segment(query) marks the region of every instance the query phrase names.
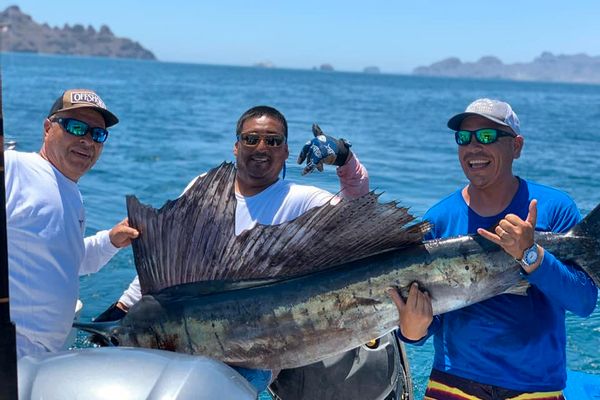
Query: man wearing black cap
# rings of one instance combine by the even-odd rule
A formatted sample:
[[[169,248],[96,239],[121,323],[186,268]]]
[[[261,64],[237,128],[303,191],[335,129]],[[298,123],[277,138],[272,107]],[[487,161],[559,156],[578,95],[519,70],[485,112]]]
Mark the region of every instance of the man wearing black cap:
[[[85,89],[66,90],[56,101],[44,122],[43,143],[39,153],[5,152],[5,172],[11,318],[16,325],[18,357],[41,352],[61,350],[71,328],[79,289],[79,275],[97,272],[120,248],[129,244],[139,233],[123,220],[109,231],[103,231],[84,239],[85,225],[85,213],[77,182],[98,160],[109,133],[106,129],[119,121],[95,92]]]
[[[413,285],[405,303],[395,291],[389,292],[399,309],[399,335],[405,342],[423,344],[429,336],[434,336],[435,357],[425,399],[563,399],[562,391],[566,383],[566,349],[565,314],[567,310],[584,317],[593,313],[597,299],[597,289],[589,276],[578,268],[560,261],[534,241],[534,231],[566,232],[582,218],[570,197],[558,190],[525,180],[513,174],[511,163],[520,156],[524,143],[518,118],[509,104],[497,100],[479,99],[448,121],[448,127],[454,131],[460,163],[469,183],[431,208],[423,218],[434,223],[430,239],[470,234],[478,234],[500,246],[521,265],[523,277],[530,285],[526,296],[506,294],[439,316],[433,316],[429,295]]]
[[[235,234],[239,235],[245,230],[253,228],[257,223],[267,225],[276,225],[295,219],[310,209],[327,203],[335,197],[330,193],[313,186],[299,185],[281,178],[285,173],[285,162],[289,155],[287,142],[288,134],[288,127],[286,119],[277,109],[267,106],[255,106],[243,113],[238,120],[233,148],[237,169],[235,181],[236,200],[235,223]],[[367,171],[350,148],[350,144],[343,139],[337,139],[326,135],[315,125],[313,129],[314,138],[305,144],[297,160],[299,164],[307,162],[302,174],[309,173],[315,169],[322,171],[324,163],[337,166],[336,172],[340,181],[340,196],[344,198],[356,198],[369,192],[369,181]],[[141,297],[139,281],[136,277],[119,301],[99,316],[95,321],[107,321],[121,318],[129,308],[139,301]],[[238,367],[237,370],[255,386],[258,391],[264,390],[271,380],[271,371],[254,370]],[[192,186],[195,180],[190,183],[186,189]]]
[[[312,208],[325,204],[334,197],[331,193],[313,186],[298,185],[282,178],[285,174],[285,163],[289,155],[287,142],[288,128],[286,119],[277,109],[267,106],[257,106],[249,109],[239,118],[236,129],[236,140],[233,147],[237,170],[235,187],[237,200],[236,213],[236,235],[259,224],[276,225],[292,220]],[[340,181],[340,197],[345,198],[356,198],[369,192],[368,172],[350,149],[350,144],[343,139],[336,139],[326,135],[315,125],[313,131],[315,138],[305,144],[296,162],[300,164],[306,161],[306,167],[302,170],[303,175],[311,172],[315,169],[323,171],[323,164],[337,165],[336,172]],[[137,276],[115,305],[111,306],[97,321],[120,319],[128,309],[142,297]],[[191,187],[199,176],[190,182],[184,191]]]

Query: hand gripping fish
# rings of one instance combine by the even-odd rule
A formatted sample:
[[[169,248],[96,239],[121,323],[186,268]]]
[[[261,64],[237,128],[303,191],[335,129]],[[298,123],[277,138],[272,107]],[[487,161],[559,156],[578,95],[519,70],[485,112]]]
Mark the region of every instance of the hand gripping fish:
[[[311,210],[294,220],[280,225],[258,226],[235,237],[234,230],[235,197],[234,190],[235,167],[231,164],[223,164],[195,183],[180,199],[168,202],[159,210],[141,204],[132,195],[127,198],[129,222],[142,233],[132,244],[143,297],[117,325],[103,332],[117,345],[162,349],[211,357],[235,365],[258,368],[278,369],[302,366],[359,346],[396,328],[398,321],[397,309],[386,293],[386,288],[396,285],[406,297],[411,283],[416,282],[431,295],[434,315],[452,311],[503,293],[525,294],[527,283],[522,279],[518,263],[498,246],[476,235],[423,242],[423,236],[430,227],[427,222],[415,222],[407,210],[394,203],[381,204],[373,193],[354,200],[344,200],[335,205],[328,204]],[[600,209],[600,205],[566,234],[536,233],[536,242],[562,260],[579,266],[600,286]]]

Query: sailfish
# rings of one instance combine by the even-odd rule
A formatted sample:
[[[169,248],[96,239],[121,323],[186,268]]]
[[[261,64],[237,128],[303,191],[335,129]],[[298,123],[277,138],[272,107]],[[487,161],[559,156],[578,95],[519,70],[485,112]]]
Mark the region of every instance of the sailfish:
[[[385,290],[396,286],[405,297],[413,281],[430,293],[434,315],[452,311],[503,293],[525,294],[527,286],[520,273],[520,265],[499,247],[477,235],[427,241],[423,239],[431,225],[426,221],[419,221],[396,202],[381,203],[378,195],[372,192],[356,199],[330,203],[312,209],[294,220],[278,225],[258,225],[235,236],[235,166],[225,162],[193,184],[180,198],[168,202],[160,209],[141,204],[135,196],[127,196],[129,222],[142,233],[132,244],[143,297],[119,323],[103,332],[114,344],[167,350],[211,357],[233,365],[255,368],[280,369],[307,365],[356,347],[397,328],[399,312]],[[560,259],[580,265],[600,287],[600,209],[599,205],[581,222],[565,234],[536,233],[536,241]]]

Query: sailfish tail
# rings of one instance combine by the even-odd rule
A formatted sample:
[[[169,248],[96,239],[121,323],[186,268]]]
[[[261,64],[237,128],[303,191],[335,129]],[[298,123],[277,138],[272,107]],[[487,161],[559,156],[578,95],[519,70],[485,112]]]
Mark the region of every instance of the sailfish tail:
[[[590,238],[592,240],[586,241],[587,252],[594,256],[588,258],[586,264],[581,266],[588,274],[600,289],[600,204],[598,204],[582,221],[571,229],[567,235]]]

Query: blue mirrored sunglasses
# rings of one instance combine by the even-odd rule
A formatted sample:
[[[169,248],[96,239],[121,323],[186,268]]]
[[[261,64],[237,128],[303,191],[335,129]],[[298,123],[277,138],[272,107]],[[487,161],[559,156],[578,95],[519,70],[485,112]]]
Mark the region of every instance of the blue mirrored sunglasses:
[[[64,130],[70,134],[80,137],[85,136],[88,132],[91,134],[92,140],[98,143],[103,143],[107,140],[108,136],[108,130],[98,127],[92,127],[87,123],[76,119],[70,118],[62,118],[60,117],[52,119],[52,121],[59,123]]]

